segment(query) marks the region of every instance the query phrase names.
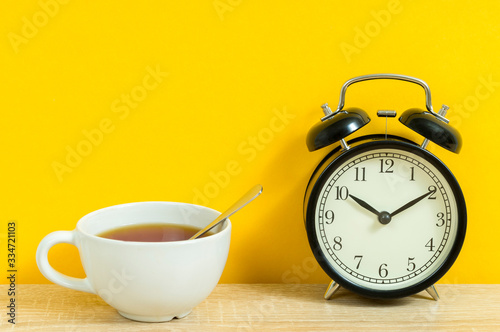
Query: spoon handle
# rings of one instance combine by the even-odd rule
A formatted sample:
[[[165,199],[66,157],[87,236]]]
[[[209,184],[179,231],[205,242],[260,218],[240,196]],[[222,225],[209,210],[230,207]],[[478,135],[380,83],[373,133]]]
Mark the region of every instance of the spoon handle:
[[[259,184],[253,187],[229,208],[219,216],[207,226],[192,236],[189,240],[195,239],[201,236],[226,219],[245,206],[257,197],[262,193],[263,187]]]

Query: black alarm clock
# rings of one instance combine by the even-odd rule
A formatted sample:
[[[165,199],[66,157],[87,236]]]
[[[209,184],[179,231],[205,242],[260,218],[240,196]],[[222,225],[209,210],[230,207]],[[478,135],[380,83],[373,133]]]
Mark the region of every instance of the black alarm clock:
[[[426,290],[436,301],[439,297],[434,285],[450,268],[459,254],[465,238],[467,217],[464,195],[456,179],[448,167],[437,157],[426,149],[430,140],[450,152],[459,153],[462,144],[460,133],[450,126],[445,116],[448,107],[444,105],[439,112],[433,112],[430,89],[424,81],[409,76],[390,74],[376,74],[351,78],[342,87],[337,111],[332,112],[326,103],[322,107],[325,114],[321,121],[311,128],[307,136],[308,150],[313,151],[335,144],[334,148],[320,163],[313,172],[306,190],[304,204],[305,226],[310,246],[317,261],[332,280],[324,296],[328,300],[340,286],[365,297],[381,299],[405,297]],[[418,84],[424,88],[426,96],[426,110],[415,108],[405,111],[399,119],[401,123],[424,137],[423,143],[419,144],[404,138],[385,133],[359,137],[346,141],[345,138],[369,123],[370,119],[366,112],[358,108],[344,108],[345,92],[351,84],[374,79],[394,79]],[[378,111],[378,117],[396,117],[396,111]]]

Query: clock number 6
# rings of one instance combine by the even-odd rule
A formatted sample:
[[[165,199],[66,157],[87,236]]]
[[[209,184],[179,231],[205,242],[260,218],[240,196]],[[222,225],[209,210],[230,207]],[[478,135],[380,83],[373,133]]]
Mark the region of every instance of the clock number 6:
[[[382,264],[379,268],[379,275],[382,279],[383,278],[387,277],[388,273],[388,272],[387,268],[386,270],[387,264]]]

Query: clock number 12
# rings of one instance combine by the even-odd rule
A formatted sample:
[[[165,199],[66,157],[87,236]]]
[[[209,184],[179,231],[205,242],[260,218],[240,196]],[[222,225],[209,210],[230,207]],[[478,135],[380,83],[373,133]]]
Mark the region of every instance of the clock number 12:
[[[378,173],[393,173],[392,167],[394,166],[394,160],[390,159],[380,159],[380,172]],[[385,165],[386,167],[383,166]]]

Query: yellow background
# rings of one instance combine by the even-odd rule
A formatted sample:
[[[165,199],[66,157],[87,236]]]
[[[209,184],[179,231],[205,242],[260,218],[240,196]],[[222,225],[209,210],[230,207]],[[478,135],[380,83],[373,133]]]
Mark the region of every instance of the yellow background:
[[[163,1],[5,1],[0,12],[0,71],[1,233],[0,268],[5,272],[7,256],[5,241],[8,220],[17,221],[17,245],[18,283],[47,283],[34,262],[37,245],[46,234],[58,230],[71,230],[82,216],[99,208],[127,202],[154,200],[196,202],[221,211],[255,183],[263,184],[264,194],[234,217],[231,250],[221,282],[230,283],[280,282],[327,283],[327,276],[312,259],[303,224],[302,207],[304,192],[311,172],[331,148],[309,153],[304,142],[308,130],[322,115],[320,104],[337,105],[340,86],[348,79],[359,75],[384,72],[420,77],[430,85],[435,110],[444,103],[450,106],[449,117],[463,135],[464,147],[458,156],[432,144],[428,147],[451,168],[462,187],[468,206],[468,233],[461,255],[441,283],[499,283],[498,171],[500,70],[499,65],[500,5],[498,1],[278,1],[249,0]],[[369,113],[373,122],[352,136],[384,132],[384,121],[374,116],[377,109],[396,109],[400,114],[409,107],[424,107],[424,91],[418,86],[401,82],[374,81],[357,84],[348,90],[346,105],[361,107]],[[49,253],[52,264],[61,271],[80,278],[83,274],[75,247],[60,244]],[[389,132],[421,142],[421,138],[395,120],[389,122]],[[72,159],[68,155],[79,149],[87,155]],[[85,133],[94,133],[92,145]]]

